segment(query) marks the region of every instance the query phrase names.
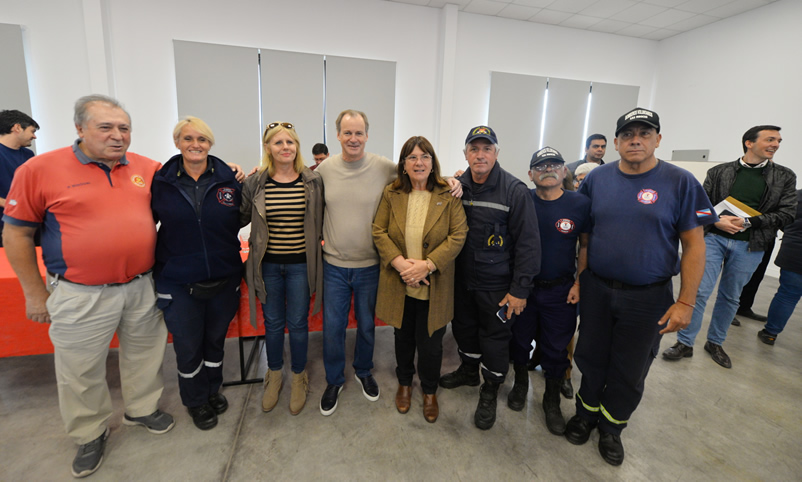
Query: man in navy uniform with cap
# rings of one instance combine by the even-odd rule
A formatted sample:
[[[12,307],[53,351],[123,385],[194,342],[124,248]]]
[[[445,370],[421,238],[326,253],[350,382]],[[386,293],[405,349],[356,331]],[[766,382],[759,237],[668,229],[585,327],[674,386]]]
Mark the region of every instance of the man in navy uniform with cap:
[[[537,187],[530,191],[536,210],[542,248],[540,272],[534,279],[534,288],[527,301],[527,306],[512,328],[513,336],[510,349],[515,375],[515,383],[508,396],[508,407],[519,412],[524,408],[528,391],[528,362],[532,340],[536,339],[541,351],[540,364],[545,372],[546,388],[542,403],[548,429],[552,434],[561,435],[565,432],[565,422],[560,407],[560,388],[563,377],[570,364],[567,347],[575,332],[577,311],[576,304],[579,300],[579,283],[574,280],[574,273],[585,270],[587,240],[590,227],[590,200],[582,194],[564,190],[563,185],[568,169],[561,154],[555,148],[545,147],[534,153],[530,162],[529,177]],[[578,241],[580,241],[579,262],[575,263]]]
[[[470,130],[465,142],[464,154],[470,166],[459,178],[463,188],[463,203],[469,227],[466,243],[457,259],[456,268],[454,320],[452,324],[452,331],[458,346],[461,364],[457,370],[440,378],[440,385],[445,388],[479,385],[480,366],[485,381],[480,390],[480,397],[474,419],[477,428],[487,430],[493,426],[496,416],[496,404],[499,387],[504,381],[509,365],[509,346],[512,324],[524,308],[540,264],[540,240],[535,209],[526,185],[514,176],[503,170],[497,161],[499,149],[496,133],[488,126],[478,126]]]
[[[717,221],[711,204],[700,183],[687,171],[655,158],[655,151],[661,140],[659,116],[648,109],[636,108],[620,117],[617,122],[615,144],[621,160],[600,166],[589,173],[579,190],[591,199],[591,229],[588,247],[588,266],[580,276],[580,324],[575,360],[583,375],[576,399],[577,414],[566,424],[565,435],[569,442],[578,445],[585,444],[595,426],[599,428],[599,450],[604,460],[613,465],[621,465],[625,456],[620,434],[641,400],[646,376],[659,347],[662,333],[678,331],[689,324],[704,266],[705,252],[703,226]],[[675,302],[671,278],[678,273],[682,276],[680,290]],[[683,248],[681,258],[677,251],[680,242]]]

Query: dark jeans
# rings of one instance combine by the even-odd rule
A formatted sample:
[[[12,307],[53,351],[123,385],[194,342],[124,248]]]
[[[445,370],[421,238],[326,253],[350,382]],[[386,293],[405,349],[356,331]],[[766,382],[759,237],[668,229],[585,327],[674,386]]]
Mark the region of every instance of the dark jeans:
[[[197,407],[208,402],[208,398],[219,391],[223,381],[222,368],[225,338],[229,325],[236,313],[239,306],[241,275],[231,278],[223,291],[209,299],[199,299],[191,296],[183,285],[175,285],[164,283],[158,283],[158,294],[157,305],[163,312],[165,323],[173,338],[173,346],[175,350],[180,394],[183,404],[188,407]]]
[[[306,263],[288,264],[262,263],[262,272],[266,290],[266,302],[263,306],[265,329],[265,343],[268,366],[269,370],[280,371],[283,367],[283,357],[285,326],[289,334],[289,342],[291,358],[291,369],[294,374],[304,372],[307,362],[308,340],[308,317],[310,297],[308,283]]]
[[[527,305],[512,327],[512,339],[510,344],[511,358],[516,365],[524,365],[528,364],[532,341],[536,340],[540,350],[540,363],[547,378],[562,379],[570,365],[567,348],[574,334],[576,327],[576,305],[567,303],[568,293],[574,282],[571,278],[563,284],[547,288],[535,288],[527,301]]]
[[[506,295],[506,291],[469,291],[464,284],[457,280],[455,284],[455,315],[452,325],[452,331],[457,344],[462,362],[468,364],[481,364],[484,379],[502,383],[509,368],[509,343],[512,336],[511,328],[516,320],[517,315],[503,323],[496,315],[499,308],[498,304]]]
[[[394,329],[395,341],[395,348],[397,364],[396,373],[400,385],[411,386],[415,370],[414,362],[416,350],[418,355],[418,361],[417,368],[423,393],[428,394],[435,394],[440,376],[443,352],[442,341],[446,327],[437,330],[429,337],[428,324],[429,300],[420,300],[406,296],[401,329]]]
[[[661,326],[656,323],[673,303],[672,285],[670,280],[663,284],[642,289],[614,289],[586,269],[580,276],[580,319],[579,334],[575,354],[575,361],[582,374],[581,386],[576,397],[577,414],[588,421],[598,421],[600,430],[614,434],[620,434],[642,398],[646,376],[659,348]]]

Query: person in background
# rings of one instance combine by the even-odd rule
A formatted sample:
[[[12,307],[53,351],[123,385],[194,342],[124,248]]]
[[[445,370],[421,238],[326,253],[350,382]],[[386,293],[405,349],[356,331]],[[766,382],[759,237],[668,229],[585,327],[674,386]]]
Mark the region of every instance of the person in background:
[[[315,170],[323,161],[329,157],[329,151],[326,145],[322,143],[318,143],[313,146],[312,152],[315,164],[309,167],[311,170]]]
[[[251,321],[255,324],[257,298],[262,303],[265,327],[265,342],[268,370],[265,376],[262,403],[262,411],[269,412],[276,406],[283,383],[283,352],[286,327],[289,333],[292,378],[289,408],[292,415],[299,415],[305,404],[310,383],[306,369],[308,345],[308,320],[310,296],[316,293],[313,314],[320,310],[322,298],[322,260],[323,184],[319,174],[305,167],[298,136],[292,124],[275,122],[268,125],[263,134],[263,153],[259,174],[248,178],[244,186],[241,213],[242,224],[251,223],[249,256],[246,265],[246,279],[249,289]]]
[[[0,114],[0,247],[3,247],[2,238],[3,223],[2,218],[9,189],[16,169],[36,154],[29,148],[36,137],[36,132],[40,127],[29,115],[17,110],[2,110]]]
[[[586,154],[584,158],[566,165],[572,175],[576,175],[576,168],[585,164],[594,164],[598,166],[604,164],[603,158],[606,152],[607,141],[605,136],[597,133],[589,136],[586,140]]]
[[[578,190],[587,174],[594,169],[600,165],[598,164],[590,162],[579,165],[574,173],[574,177],[573,182],[575,191]]]
[[[173,337],[181,399],[197,428],[207,431],[217,425],[219,415],[227,411],[228,403],[222,392],[224,347],[227,330],[239,306],[239,294],[242,266],[238,236],[241,186],[231,169],[221,159],[208,154],[215,141],[213,132],[204,121],[196,117],[188,116],[177,123],[173,132],[173,140],[180,153],[169,159],[154,177],[151,206],[155,220],[161,223],[157,239],[154,272],[157,294],[157,305],[163,312],[166,325]]]
[[[768,318],[765,328],[759,331],[757,335],[761,342],[773,346],[777,337],[784,329],[802,295],[802,190],[797,190],[797,208],[795,221],[783,229],[782,243],[774,263],[780,268],[779,287],[771,302],[768,313]]]
[[[453,317],[454,279],[454,261],[462,248],[468,230],[464,211],[459,199],[451,196],[449,186],[441,176],[439,162],[431,144],[425,137],[415,136],[406,141],[402,148],[397,169],[399,177],[384,190],[373,225],[373,238],[381,259],[376,314],[383,321],[394,327],[396,362],[396,373],[399,384],[395,400],[397,409],[401,414],[409,412],[411,402],[412,382],[415,371],[415,355],[417,350],[419,376],[423,395],[423,415],[428,422],[434,423],[440,414],[436,394],[442,360],[442,341],[447,325]]]

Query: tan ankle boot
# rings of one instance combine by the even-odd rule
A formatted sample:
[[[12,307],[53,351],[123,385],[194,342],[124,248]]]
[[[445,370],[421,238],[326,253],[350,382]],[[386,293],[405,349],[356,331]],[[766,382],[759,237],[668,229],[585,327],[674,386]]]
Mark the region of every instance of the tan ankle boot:
[[[264,380],[264,392],[262,400],[262,408],[264,412],[269,412],[276,406],[282,386],[283,381],[282,376],[282,372],[279,370],[268,370]]]
[[[291,388],[290,410],[292,415],[296,415],[301,412],[305,404],[309,388],[308,387],[309,382],[307,373],[305,370],[300,373],[293,373],[293,376]]]

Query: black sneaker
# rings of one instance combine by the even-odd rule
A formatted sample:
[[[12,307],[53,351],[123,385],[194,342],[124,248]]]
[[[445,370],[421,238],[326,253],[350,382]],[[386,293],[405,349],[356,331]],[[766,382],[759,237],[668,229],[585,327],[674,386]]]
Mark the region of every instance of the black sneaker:
[[[356,380],[360,383],[362,388],[363,394],[368,400],[373,401],[378,401],[380,393],[379,387],[373,376],[369,374],[367,377],[360,377],[355,374]]]
[[[753,312],[751,308],[746,309],[737,309],[737,315],[752,319],[753,320],[764,323],[767,322],[767,316],[759,314]]]
[[[103,461],[103,457],[105,446],[109,433],[108,427],[105,432],[98,438],[86,444],[80,445],[76,456],[73,461],[71,472],[74,477],[79,478],[86,477],[97,471]]]
[[[163,434],[171,430],[175,424],[174,418],[170,415],[157,409],[156,411],[149,415],[141,417],[132,417],[127,414],[124,415],[123,422],[124,424],[133,426],[140,425],[145,427],[150,433],[159,434]]]
[[[320,411],[322,415],[327,416],[331,415],[336,410],[338,402],[338,397],[343,388],[342,386],[333,385],[329,384],[325,390],[320,403]]]
[[[757,336],[760,341],[768,345],[774,345],[776,340],[777,335],[770,334],[764,329],[757,333]]]

